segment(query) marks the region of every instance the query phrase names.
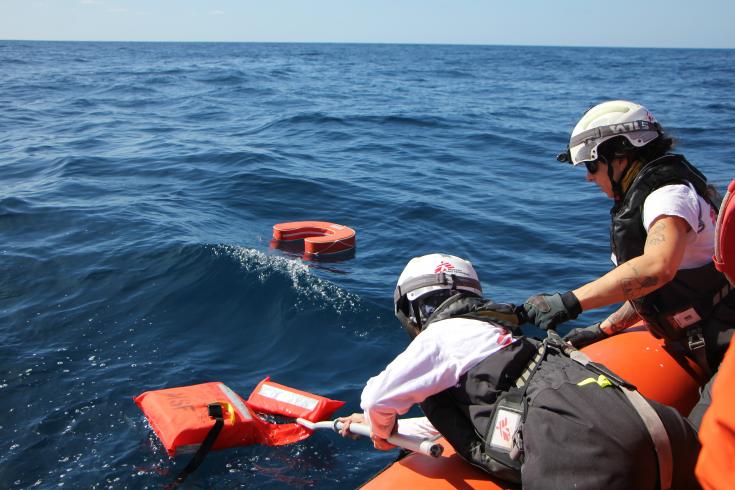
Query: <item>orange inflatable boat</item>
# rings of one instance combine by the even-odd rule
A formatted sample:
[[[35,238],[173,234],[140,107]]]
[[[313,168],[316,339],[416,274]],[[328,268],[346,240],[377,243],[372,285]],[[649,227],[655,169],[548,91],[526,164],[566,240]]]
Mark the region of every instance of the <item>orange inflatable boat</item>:
[[[696,364],[665,345],[663,341],[652,336],[643,325],[632,327],[626,331],[598,342],[582,349],[592,360],[602,363],[630,383],[634,384],[644,396],[674,407],[682,414],[686,416],[698,400],[698,388],[704,380],[703,374]],[[492,478],[486,473],[468,464],[456,454],[447,441],[442,438],[441,442],[445,449],[443,455],[438,458],[413,453],[393,463],[361,487],[369,490],[403,488],[412,488],[444,490],[455,489],[481,489],[486,490],[516,488],[505,482]]]
[[[276,243],[304,240],[304,254],[312,256],[318,256],[349,251],[355,248],[356,234],[353,229],[343,225],[322,221],[298,221],[277,224],[273,225],[273,238]]]

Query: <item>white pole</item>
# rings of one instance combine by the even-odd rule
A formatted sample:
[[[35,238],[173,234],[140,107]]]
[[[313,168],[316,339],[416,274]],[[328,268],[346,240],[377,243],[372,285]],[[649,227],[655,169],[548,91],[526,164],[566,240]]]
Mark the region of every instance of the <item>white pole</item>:
[[[439,457],[443,452],[443,446],[432,439],[425,439],[418,437],[396,433],[387,439],[387,442],[401,448],[420,453],[434,457]],[[297,417],[296,422],[310,430],[327,429],[337,432],[342,428],[343,424],[337,420],[318,422],[312,422]],[[369,437],[371,433],[369,426],[365,424],[353,423],[349,426],[349,431],[354,434]]]

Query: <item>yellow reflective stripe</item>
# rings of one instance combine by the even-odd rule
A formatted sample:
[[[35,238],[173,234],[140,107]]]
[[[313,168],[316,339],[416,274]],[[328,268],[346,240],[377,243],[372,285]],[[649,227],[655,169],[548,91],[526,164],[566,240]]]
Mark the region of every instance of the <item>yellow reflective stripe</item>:
[[[612,382],[604,375],[600,374],[596,379],[591,377],[586,379],[582,381],[577,384],[579,386],[584,386],[590,384],[596,384],[602,388],[607,388],[605,387],[613,386]]]

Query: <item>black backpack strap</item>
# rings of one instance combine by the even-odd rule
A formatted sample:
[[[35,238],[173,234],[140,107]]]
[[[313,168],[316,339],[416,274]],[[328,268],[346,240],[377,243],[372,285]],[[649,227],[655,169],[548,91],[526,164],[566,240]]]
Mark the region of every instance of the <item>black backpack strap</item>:
[[[192,473],[196,470],[203,461],[213,446],[224,425],[224,417],[222,405],[218,403],[213,403],[208,405],[208,416],[215,419],[215,423],[194,455],[191,460],[175,479],[175,485],[182,483]]]

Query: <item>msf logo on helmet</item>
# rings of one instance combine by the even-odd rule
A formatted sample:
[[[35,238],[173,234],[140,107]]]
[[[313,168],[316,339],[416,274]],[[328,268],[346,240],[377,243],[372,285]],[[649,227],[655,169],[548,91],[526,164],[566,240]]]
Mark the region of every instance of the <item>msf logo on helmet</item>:
[[[447,272],[451,271],[455,269],[454,265],[447,261],[443,261],[438,264],[434,270],[435,273]]]
[[[648,121],[631,121],[633,122],[628,122],[616,124],[609,126],[610,131],[617,134],[621,133],[625,133],[637,131],[643,131],[652,130]]]

